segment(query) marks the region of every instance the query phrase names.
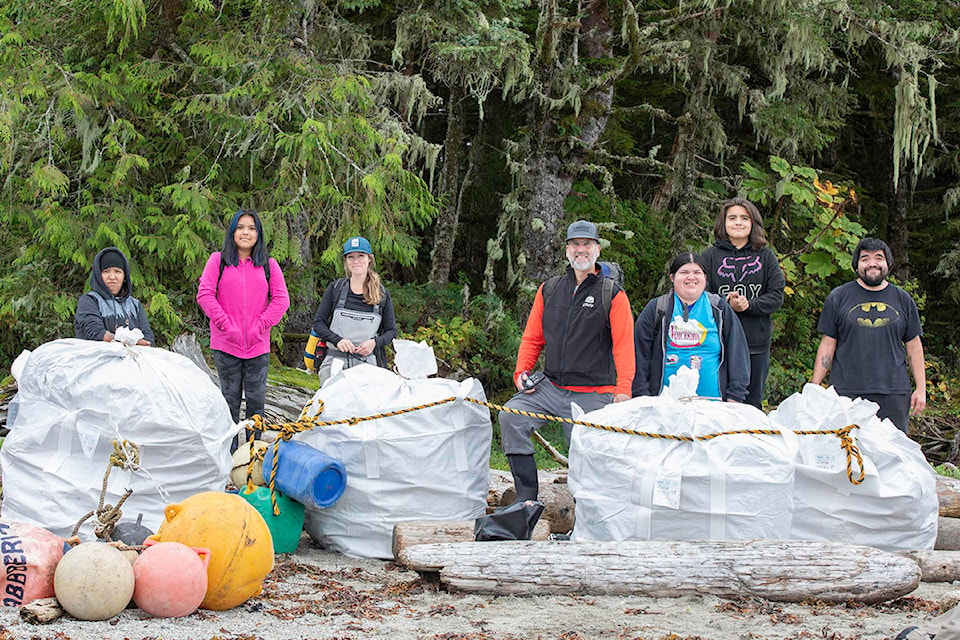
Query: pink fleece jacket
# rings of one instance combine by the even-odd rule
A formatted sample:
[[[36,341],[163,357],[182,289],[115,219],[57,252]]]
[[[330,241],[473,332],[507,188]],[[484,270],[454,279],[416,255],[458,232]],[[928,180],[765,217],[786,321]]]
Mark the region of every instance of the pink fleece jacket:
[[[220,252],[214,252],[208,260],[199,281],[197,301],[210,320],[210,347],[240,358],[252,358],[270,352],[270,328],[279,322],[289,307],[289,296],[280,267],[274,259],[269,259],[270,273],[269,290],[263,267],[254,267],[251,259],[241,260],[237,266],[225,266],[218,286]]]

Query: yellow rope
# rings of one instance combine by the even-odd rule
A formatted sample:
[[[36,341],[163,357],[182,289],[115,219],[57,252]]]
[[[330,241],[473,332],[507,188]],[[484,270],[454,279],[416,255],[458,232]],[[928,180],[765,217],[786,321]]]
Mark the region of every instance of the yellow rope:
[[[341,425],[355,425],[368,421],[397,416],[457,401],[455,396],[437,401],[388,412],[330,421],[318,420],[324,406],[321,400],[317,415],[310,417],[306,415],[313,402],[307,404],[296,421],[267,426],[262,417],[258,415],[253,417],[256,429],[279,431],[279,436],[273,444],[273,458],[268,482],[274,514],[279,515],[280,511],[275,499],[275,481],[280,440],[289,440],[294,435],[317,427]],[[766,429],[748,429],[719,432],[697,436],[690,436],[640,431],[516,409],[472,398],[466,396],[463,400],[491,409],[542,420],[589,427],[622,434],[633,435],[654,439],[674,440],[683,442],[706,441],[722,436],[733,435],[781,435],[780,430]],[[852,424],[838,429],[794,431],[796,435],[832,435],[837,437],[846,456],[847,477],[852,484],[857,485],[862,483],[865,477],[862,455],[850,434],[858,425]],[[251,438],[251,463],[248,472],[248,486],[252,485],[251,477],[254,457],[263,460],[263,454],[256,455],[253,450]],[[860,472],[854,473],[854,461]]]

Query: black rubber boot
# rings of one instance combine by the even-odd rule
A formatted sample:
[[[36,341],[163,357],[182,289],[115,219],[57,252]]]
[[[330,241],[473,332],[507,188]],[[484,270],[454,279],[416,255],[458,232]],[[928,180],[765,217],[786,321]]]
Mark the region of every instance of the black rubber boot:
[[[537,466],[533,455],[507,455],[509,466],[514,480],[516,495],[514,503],[521,502],[528,500],[537,500],[538,494],[538,487]]]

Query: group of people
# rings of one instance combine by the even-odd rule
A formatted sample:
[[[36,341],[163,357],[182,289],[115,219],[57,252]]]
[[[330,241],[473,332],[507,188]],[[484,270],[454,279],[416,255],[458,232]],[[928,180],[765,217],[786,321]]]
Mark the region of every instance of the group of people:
[[[582,219],[571,224],[566,233],[567,272],[542,284],[537,293],[522,336],[513,379],[518,391],[507,404],[499,417],[502,444],[516,483],[518,500],[537,498],[537,472],[530,436],[546,422],[530,414],[571,417],[571,402],[588,411],[638,396],[657,395],[683,365],[699,371],[697,396],[761,407],[769,368],[773,324],[770,316],[782,306],[786,279],[767,242],[761,215],[754,203],[740,197],[723,203],[714,227],[715,243],[701,254],[681,252],[669,267],[672,291],[648,301],[634,323],[626,291],[605,275],[599,265],[600,241],[597,225]],[[926,405],[922,332],[918,310],[909,294],[887,280],[892,259],[889,247],[877,238],[864,238],[854,250],[852,266],[858,278],[833,290],[825,300],[817,330],[822,334],[811,381],[820,385],[827,376],[839,394],[870,399],[880,406],[878,414],[906,432],[910,413],[920,413]],[[240,210],[230,220],[221,250],[210,255],[199,281],[197,300],[210,322],[210,341],[222,391],[234,421],[239,423],[241,400],[246,400],[246,418],[263,414],[271,332],[289,308],[289,297],[280,265],[269,256],[260,219],[254,210]],[[392,297],[379,278],[370,241],[357,235],[343,245],[345,275],[325,288],[312,328],[328,348],[318,370],[321,384],[343,369],[364,363],[386,366],[385,347],[397,336]],[[89,290],[78,301],[75,322],[76,337],[112,342],[119,327],[138,328],[144,333],[138,344],[153,346],[155,339],[142,304],[131,294],[129,261],[119,249],[109,246],[94,257]],[[543,372],[532,372],[543,353]],[[908,364],[916,386],[911,392]]]
[[[254,210],[239,210],[229,222],[221,251],[211,253],[198,282],[197,302],[209,320],[210,342],[222,392],[235,423],[240,421],[241,400],[246,402],[246,418],[263,415],[269,361],[271,328],[279,323],[291,303],[280,265],[269,256],[260,218]],[[344,245],[344,267],[348,277],[335,280],[325,290],[312,328],[329,345],[319,372],[321,383],[342,369],[364,362],[386,366],[385,347],[397,334],[391,297],[374,268],[374,256],[369,241],[360,236],[348,239]],[[155,339],[142,303],[132,295],[129,261],[117,247],[106,247],[94,257],[89,284],[91,290],[79,297],[75,319],[75,335],[82,339],[113,342],[118,328],[139,329],[144,336],[136,344],[154,347]]]
[[[538,494],[537,468],[530,436],[546,422],[542,415],[572,418],[572,402],[587,412],[631,397],[658,395],[682,366],[699,371],[697,396],[761,407],[769,368],[773,324],[770,316],[783,305],[786,278],[768,245],[758,207],[741,197],[723,203],[714,227],[715,243],[701,254],[685,252],[675,257],[668,271],[673,290],[648,302],[633,325],[627,293],[614,283],[609,305],[602,293],[605,282],[599,263],[600,240],[596,224],[580,220],[568,226],[566,241],[567,272],[546,282],[538,289],[521,341],[513,379],[518,390],[499,414],[501,439],[517,491],[516,501],[535,500]],[[887,418],[906,434],[910,413],[922,412],[926,404],[922,333],[917,306],[907,292],[886,280],[893,260],[888,245],[875,238],[863,238],[854,250],[852,266],[857,278],[833,290],[825,300],[817,330],[822,334],[811,382],[821,384],[827,376],[839,395],[866,398],[879,404],[878,417]],[[544,372],[531,372],[543,353]],[[907,364],[916,384],[912,392]],[[563,425],[568,441],[572,427]]]

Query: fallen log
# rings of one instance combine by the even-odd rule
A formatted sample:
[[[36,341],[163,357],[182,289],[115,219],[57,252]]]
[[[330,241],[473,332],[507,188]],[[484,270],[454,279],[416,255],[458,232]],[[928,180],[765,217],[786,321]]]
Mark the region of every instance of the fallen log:
[[[575,504],[564,477],[562,483],[540,484],[538,494],[538,499],[545,504],[543,518],[549,521],[551,526],[551,533],[566,533],[573,530],[575,519]],[[512,486],[502,492],[501,506],[512,504],[516,496],[515,488]]]
[[[398,523],[394,526],[392,544],[393,554],[395,558],[399,556],[400,552],[410,546],[437,543],[475,542],[474,521],[411,521]],[[533,540],[547,540],[550,534],[550,524],[542,518],[537,522],[532,535]]]
[[[952,582],[960,579],[960,551],[940,550],[913,550],[897,552],[901,555],[915,561],[921,569],[921,581],[926,582]]]
[[[507,595],[583,594],[594,595],[636,595],[666,597],[706,594],[729,598],[758,597],[780,602],[815,600],[831,603],[854,601],[870,604],[891,600],[913,591],[919,585],[921,570],[914,560],[872,548],[838,543],[803,541],[679,541],[559,542],[519,541],[515,542],[426,544],[404,548],[397,557],[399,563],[419,572],[439,572],[440,581],[452,590]]]
[[[55,621],[66,614],[55,597],[48,598],[38,599],[20,607],[20,615],[23,620],[32,624],[46,624]]]
[[[937,474],[936,479],[936,488],[939,504],[939,516],[943,517],[960,518],[960,479],[952,478]]]
[[[960,550],[960,518],[953,518],[939,517],[937,535],[934,548],[936,550]]]

